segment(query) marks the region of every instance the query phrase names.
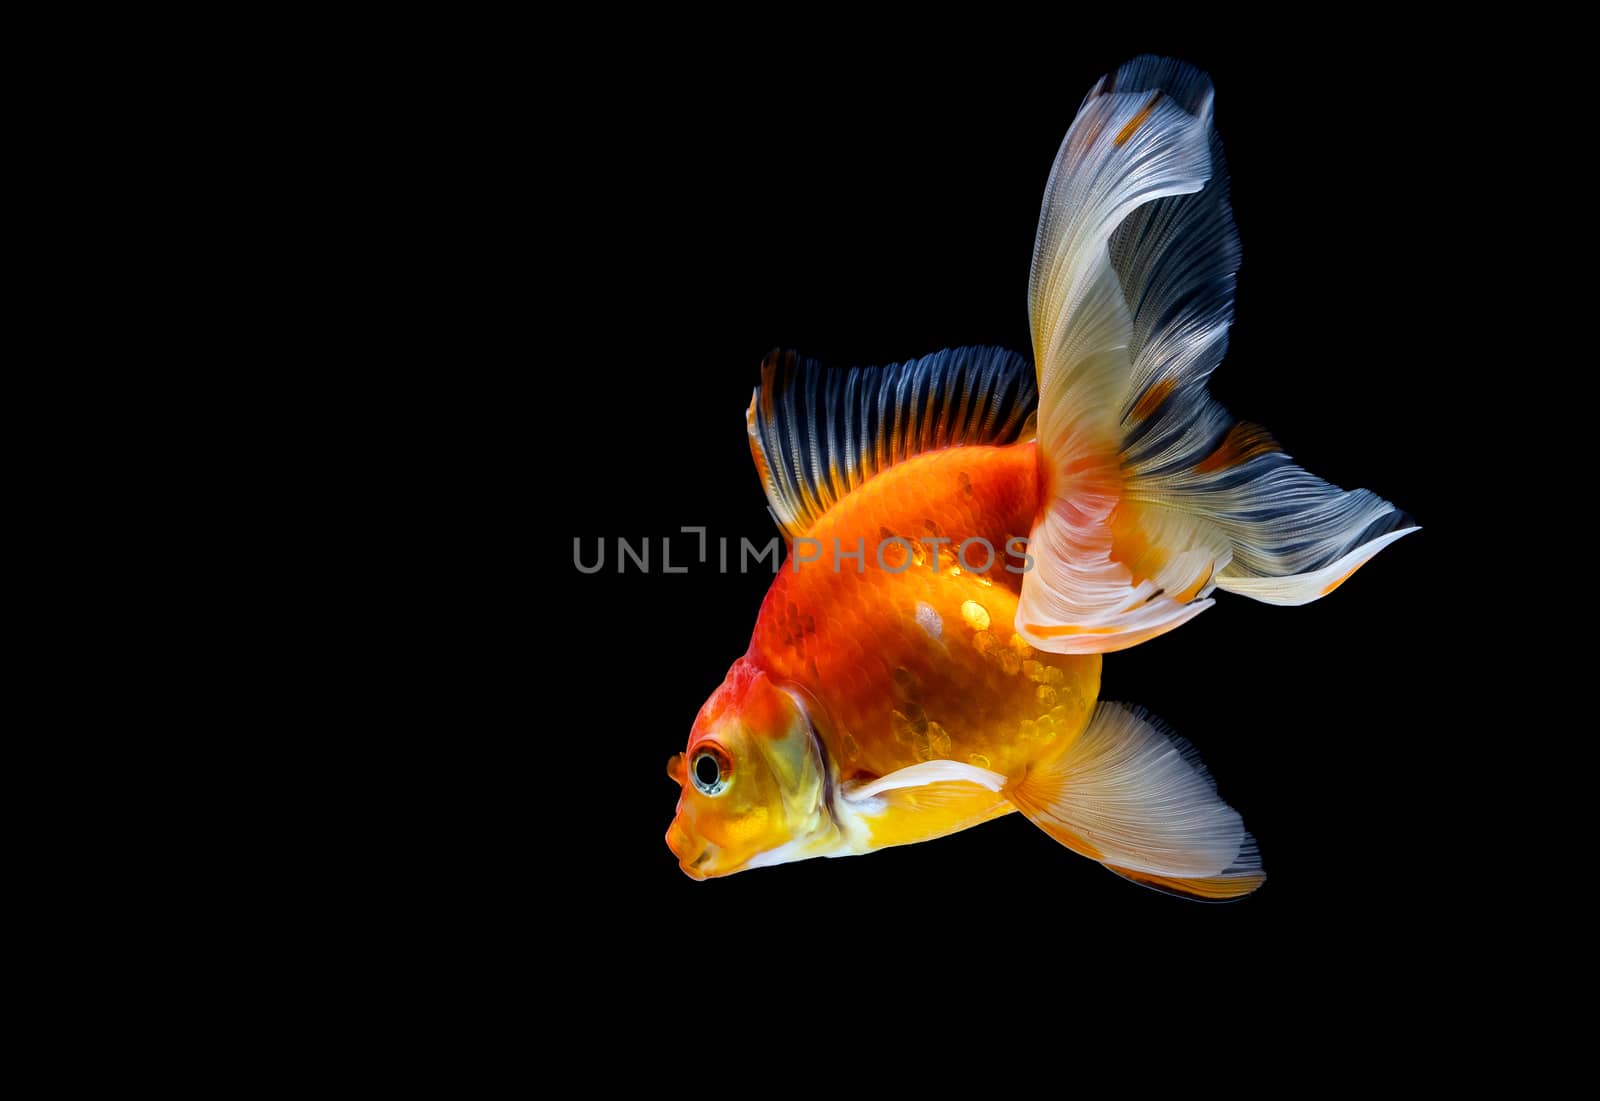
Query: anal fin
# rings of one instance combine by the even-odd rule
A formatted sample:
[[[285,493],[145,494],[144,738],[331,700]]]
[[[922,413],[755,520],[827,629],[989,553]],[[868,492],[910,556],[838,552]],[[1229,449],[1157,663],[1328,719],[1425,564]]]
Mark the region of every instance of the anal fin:
[[[1021,782],[1007,790],[1007,796],[1027,817],[1068,848],[1100,862],[1119,875],[1152,888],[1203,901],[1231,901],[1253,892],[1265,879],[1259,854],[1238,813],[1223,801],[1192,747],[1150,717],[1116,704],[1101,703],[1083,734],[1056,759],[1034,766]]]

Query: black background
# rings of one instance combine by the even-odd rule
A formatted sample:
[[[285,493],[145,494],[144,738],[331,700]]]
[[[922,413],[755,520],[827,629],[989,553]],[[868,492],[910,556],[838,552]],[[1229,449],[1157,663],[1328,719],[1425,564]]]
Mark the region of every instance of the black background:
[[[1331,37],[1291,50],[1234,49],[1195,36],[1125,33],[1035,55],[1014,51],[814,59],[788,54],[671,58],[630,67],[625,102],[609,109],[597,88],[623,76],[597,73],[591,111],[547,115],[537,138],[553,194],[539,210],[539,260],[551,310],[538,337],[541,374],[560,396],[535,413],[534,497],[552,533],[537,565],[535,709],[537,720],[533,863],[585,949],[619,918],[638,935],[606,939],[604,959],[639,981],[680,978],[711,945],[807,929],[835,966],[884,967],[944,956],[1092,968],[1149,949],[1288,968],[1366,945],[1402,952],[1419,936],[1414,905],[1436,890],[1426,868],[1436,845],[1426,808],[1437,744],[1425,658],[1436,643],[1435,579],[1446,560],[1436,430],[1442,337],[1420,305],[1444,278],[1427,240],[1442,230],[1425,205],[1440,153],[1421,107],[1398,102],[1389,74],[1418,71],[1404,44]],[[1232,906],[1198,905],[1140,888],[1065,850],[1017,815],[932,843],[840,860],[816,860],[697,884],[680,873],[663,840],[678,795],[663,766],[683,745],[696,710],[745,647],[770,574],[726,575],[694,562],[693,524],[731,541],[765,542],[772,530],[748,454],[742,415],[766,350],[788,345],[837,366],[894,361],[961,344],[996,343],[1030,354],[1025,289],[1039,202],[1053,155],[1088,86],[1127,57],[1149,50],[1185,57],[1212,73],[1244,252],[1232,344],[1211,391],[1238,416],[1262,423],[1308,469],[1345,487],[1367,486],[1411,512],[1425,528],[1383,552],[1330,598],[1304,608],[1273,608],[1219,592],[1217,606],[1178,631],[1105,660],[1103,698],[1141,703],[1193,741],[1261,844],[1269,879],[1257,894]],[[616,537],[651,539],[652,573],[616,573]],[[607,569],[587,577],[572,567],[573,539],[607,541]],[[663,535],[692,572],[668,577],[659,570]],[[1058,956],[1052,946],[1070,936],[1081,950]]]

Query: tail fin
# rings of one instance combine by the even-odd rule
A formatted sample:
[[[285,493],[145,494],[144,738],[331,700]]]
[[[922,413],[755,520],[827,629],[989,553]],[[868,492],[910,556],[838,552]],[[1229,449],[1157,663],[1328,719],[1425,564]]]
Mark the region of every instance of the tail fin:
[[[1145,57],[1131,61],[1091,90],[1064,141],[1047,185],[1030,280],[1030,308],[1040,392],[1039,441],[1049,480],[1049,505],[1031,534],[1037,566],[1025,578],[1016,628],[1036,648],[1068,654],[1122,649],[1171,629],[1210,606],[1216,586],[1275,604],[1302,604],[1327,594],[1376,552],[1416,527],[1405,514],[1367,490],[1344,492],[1291,463],[1264,429],[1234,419],[1206,394],[1206,381],[1225,353],[1239,253],[1220,145],[1211,125],[1212,89],[1207,77],[1181,62]]]
[[[1024,815],[1070,849],[1101,862],[1125,878],[1174,894],[1206,901],[1229,901],[1253,892],[1265,879],[1257,849],[1236,811],[1223,802],[1193,748],[1152,718],[1117,704],[1101,703],[1083,734],[1056,760],[1034,768],[1020,784],[1005,793]]]

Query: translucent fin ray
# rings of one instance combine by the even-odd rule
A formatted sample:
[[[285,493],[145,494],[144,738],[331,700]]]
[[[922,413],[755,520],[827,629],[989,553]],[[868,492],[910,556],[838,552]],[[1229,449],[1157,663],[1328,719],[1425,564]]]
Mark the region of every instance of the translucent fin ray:
[[[1254,891],[1265,879],[1258,850],[1237,812],[1223,801],[1194,748],[1154,718],[1116,703],[1101,703],[1081,736],[1058,759],[1035,766],[1023,781],[1006,794],[1022,813],[1066,847],[1100,862],[1124,877],[1168,892],[1211,901],[1233,900]]]
[[[1009,444],[1025,437],[1037,399],[1034,370],[1020,355],[995,347],[964,347],[889,366],[831,370],[792,351],[773,351],[762,364],[762,380],[746,413],[751,451],[773,515],[788,540],[802,536],[832,504],[885,468],[922,452],[959,446]]]
[[[1234,419],[1206,393],[1206,381],[1225,353],[1239,254],[1219,140],[1212,127],[1210,81],[1182,62],[1143,56],[1092,88],[1062,145],[1045,191],[1030,282],[1030,312],[1039,377],[1041,462],[1048,464],[1050,499],[1032,534],[1038,567],[1025,578],[1016,627],[1037,648],[1076,654],[1125,648],[1176,627],[1210,606],[1209,592],[1220,587],[1272,603],[1305,603],[1333,590],[1355,568],[1415,526],[1401,511],[1368,491],[1343,492],[1291,463],[1264,429]]]

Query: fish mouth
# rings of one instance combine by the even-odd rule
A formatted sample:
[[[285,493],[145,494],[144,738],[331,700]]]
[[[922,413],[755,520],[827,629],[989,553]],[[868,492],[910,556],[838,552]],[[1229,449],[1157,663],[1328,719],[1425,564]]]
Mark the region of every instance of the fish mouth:
[[[709,877],[709,872],[705,867],[715,853],[715,846],[707,842],[696,843],[682,827],[676,819],[666,834],[667,847],[678,858],[681,870],[691,878],[699,881]]]
[[[703,868],[712,855],[712,848],[708,845],[701,853],[692,860],[680,859],[680,868],[687,876],[697,881],[702,881],[709,878],[709,872]]]

